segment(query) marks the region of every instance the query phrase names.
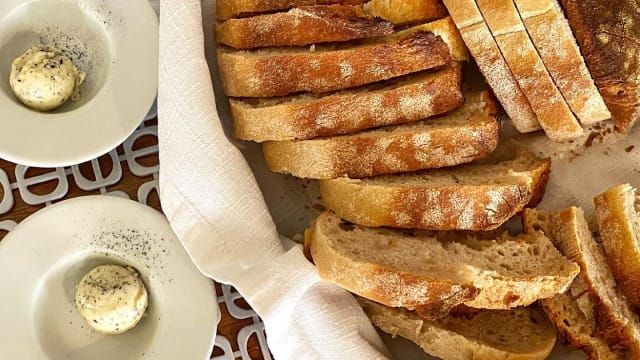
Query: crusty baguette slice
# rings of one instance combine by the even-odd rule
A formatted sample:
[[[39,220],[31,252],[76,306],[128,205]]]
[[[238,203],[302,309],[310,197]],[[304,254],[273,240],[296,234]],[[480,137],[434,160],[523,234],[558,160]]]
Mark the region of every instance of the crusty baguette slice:
[[[469,49],[486,81],[490,85],[505,111],[518,131],[525,133],[540,130],[540,125],[528,101],[510,70],[480,12],[474,0],[444,0],[445,5],[460,32],[462,38]]]
[[[566,290],[578,271],[577,265],[564,258],[544,235],[540,233],[513,238],[503,233],[493,240],[479,239],[468,234],[418,232],[409,233],[385,228],[369,228],[345,222],[330,211],[319,216],[308,235],[311,255],[322,278],[335,283],[361,296],[389,306],[413,308],[438,304],[457,296],[458,303],[449,301],[450,307],[463,303],[473,308],[506,309],[527,305],[539,299],[549,297]]]
[[[281,96],[304,91],[320,93],[359,86],[449,64],[451,60],[462,61],[467,59],[466,49],[455,26],[449,18],[439,20],[410,28],[388,36],[367,40],[356,46],[348,44],[302,48],[274,48],[249,51],[234,51],[224,47],[218,47],[218,64],[225,93],[230,96],[245,97],[266,97]]]
[[[640,13],[638,0],[614,0],[610,1],[594,0],[561,0],[565,12],[589,69],[612,115],[616,128],[620,131],[628,131],[640,117]]]
[[[445,167],[467,163],[488,155],[496,148],[499,137],[499,126],[495,116],[497,111],[495,102],[486,91],[470,94],[464,106],[446,115],[409,124],[392,126],[362,132],[356,134],[306,140],[274,142],[264,142],[263,149],[265,159],[270,169],[275,172],[287,173],[303,178],[329,179],[345,176],[352,178],[358,178],[393,173]]]
[[[592,124],[612,117],[595,85],[577,45],[571,29],[561,9],[556,0],[515,0],[516,5],[530,37],[545,65],[569,106],[582,124]]]
[[[230,99],[232,117],[235,138],[260,142],[268,141],[299,140],[350,133],[366,129],[415,121],[444,113],[463,105],[464,99],[461,88],[461,70],[458,63],[435,72],[428,72],[410,75],[401,79],[392,79],[383,84],[377,84],[353,90],[342,91],[328,96],[321,96],[306,94],[287,98],[265,99]]]
[[[538,158],[526,148],[522,146],[515,148],[511,158],[492,164],[478,164],[464,165],[456,168],[395,175],[386,175],[372,178],[358,179],[341,178],[320,181],[320,192],[324,205],[342,218],[354,223],[366,226],[384,226],[438,230],[494,230],[524,208],[534,198],[541,198],[545,187],[541,182],[547,182],[551,160]]]
[[[371,0],[364,5],[365,11],[374,16],[391,22],[397,24],[407,24],[424,22],[445,17],[447,13],[443,6],[436,0],[422,0],[418,1],[396,0]]]
[[[639,245],[640,237],[640,199],[635,188],[628,184],[624,184],[609,189],[594,199],[598,224],[601,232],[602,242],[606,253],[607,259],[620,288],[635,308],[640,308],[640,249]]]
[[[555,141],[565,141],[577,138],[584,134],[583,129],[571,111],[549,74],[524,28],[522,21],[512,0],[475,0],[511,71],[514,75],[520,87],[527,98],[541,126],[549,138]]]
[[[609,267],[602,247],[593,236],[589,228],[583,212],[580,208],[572,207],[561,211],[555,212],[526,209],[523,216],[524,227],[526,232],[535,232],[541,230],[548,236],[561,253],[577,263],[580,267],[580,278],[586,289],[576,289],[587,291],[593,306],[593,311],[596,322],[596,331],[601,334],[611,346],[625,347],[635,354],[640,354],[640,325],[636,316],[628,305],[624,296],[618,293],[614,277]]]
[[[378,21],[364,13],[362,6],[339,5],[326,5],[295,8],[288,11],[238,19],[230,19],[224,22],[216,24],[216,36],[218,43],[226,45],[239,49],[249,49],[267,47],[290,46],[302,46],[310,44],[345,41],[380,36],[389,35],[394,32],[393,24],[383,21]]]
[[[552,325],[543,311],[536,307],[517,308],[509,311],[501,310],[484,310],[471,314],[457,316],[453,315],[434,321],[427,321],[414,312],[405,309],[388,307],[362,298],[357,299],[374,325],[392,336],[400,336],[412,341],[421,347],[427,354],[448,360],[480,360],[513,359],[525,360],[546,359],[555,345],[556,335]]]
[[[225,20],[234,17],[243,17],[260,13],[277,11],[282,10],[287,10],[296,7],[320,5],[342,4],[349,5],[362,4],[365,0],[216,0],[216,16],[218,20]]]

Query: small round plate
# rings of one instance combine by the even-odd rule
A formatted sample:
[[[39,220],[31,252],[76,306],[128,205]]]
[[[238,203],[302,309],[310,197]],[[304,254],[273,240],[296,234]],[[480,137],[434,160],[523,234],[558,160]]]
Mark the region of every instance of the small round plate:
[[[213,346],[219,314],[213,282],[202,275],[195,266],[172,231],[165,217],[151,208],[132,201],[108,196],[88,196],[65,201],[43,209],[22,222],[0,242],[0,346],[3,359],[61,359],[70,360],[93,359],[209,359]],[[134,266],[140,273],[149,293],[149,304],[146,315],[135,328],[121,335],[103,335],[92,330],[78,312],[74,305],[75,286],[86,272],[100,264],[118,264]]]
[[[113,149],[135,130],[151,107],[157,93],[158,29],[157,15],[147,0],[1,0],[0,8],[0,158],[28,166],[53,167],[73,165],[95,158]],[[52,112],[38,112],[25,107],[16,99],[8,83],[12,61],[31,47],[37,45],[54,46],[62,50],[87,77],[80,88],[81,98],[78,102],[70,101]]]

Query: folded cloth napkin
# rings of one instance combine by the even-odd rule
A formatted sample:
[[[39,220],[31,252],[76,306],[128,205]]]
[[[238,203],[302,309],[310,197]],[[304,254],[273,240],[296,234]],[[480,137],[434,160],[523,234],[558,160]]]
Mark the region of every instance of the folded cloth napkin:
[[[270,349],[277,359],[385,359],[388,351],[353,297],[347,292],[333,285],[321,281],[312,265],[306,260],[298,246],[285,251],[254,177],[241,152],[227,139],[217,112],[212,84],[205,56],[200,0],[163,0],[160,5],[159,95],[158,99],[160,162],[160,195],[163,209],[177,235],[194,262],[204,274],[220,282],[233,285],[263,319]]]

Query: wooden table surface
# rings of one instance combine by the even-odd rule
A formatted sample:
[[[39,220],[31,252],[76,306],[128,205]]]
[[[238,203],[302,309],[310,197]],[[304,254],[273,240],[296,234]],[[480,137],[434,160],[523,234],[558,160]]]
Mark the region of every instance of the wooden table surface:
[[[242,358],[239,353],[238,334],[241,329],[254,323],[254,319],[237,319],[230,315],[227,304],[219,300],[221,313],[221,320],[218,327],[218,334],[226,338],[235,354],[224,354],[223,350],[216,346],[211,357],[219,356],[225,359]],[[125,193],[133,200],[138,200],[138,191],[141,185],[154,180],[154,175],[141,177],[134,175],[129,168],[125,165],[126,161],[122,161],[122,178],[118,183],[107,188],[107,192],[120,191]],[[0,214],[0,222],[7,220],[19,222],[31,214],[46,206],[44,205],[30,205],[24,202],[17,189],[12,189],[14,204],[12,208],[8,213]],[[101,194],[102,190],[90,191],[85,191],[79,188],[70,175],[67,175],[69,189],[63,200],[81,196]],[[246,350],[251,359],[264,359],[259,343],[258,337],[254,334],[249,338]],[[56,180],[37,185],[28,188],[32,193],[42,195],[51,193],[57,185]],[[0,169],[6,173],[11,184],[16,183],[16,165],[7,161],[0,159]],[[157,136],[142,136],[134,143],[133,150],[157,145]],[[100,168],[103,174],[108,174],[111,170],[113,165],[110,156],[102,156],[99,160]],[[146,166],[154,166],[158,164],[158,157],[157,152],[137,160]],[[147,205],[161,211],[159,198],[157,192],[153,191],[147,199]],[[52,169],[29,168],[26,173],[27,178],[51,172]],[[87,162],[80,165],[79,169],[84,176],[91,179],[93,171],[91,164]],[[238,306],[247,309],[251,309],[242,298],[233,302]],[[156,127],[156,118],[145,122],[146,127]],[[217,296],[221,297],[222,291],[221,284],[215,284]],[[117,150],[119,156],[124,156],[124,148],[120,145]],[[8,233],[0,228],[0,241]],[[0,185],[0,200],[2,199],[5,191]]]

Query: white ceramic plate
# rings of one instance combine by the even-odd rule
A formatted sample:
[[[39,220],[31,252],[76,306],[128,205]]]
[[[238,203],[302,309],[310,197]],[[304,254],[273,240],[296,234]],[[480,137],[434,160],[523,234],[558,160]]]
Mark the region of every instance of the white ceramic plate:
[[[209,359],[213,345],[219,315],[213,283],[202,275],[193,264],[163,216],[151,208],[129,200],[106,196],[88,196],[65,201],[42,210],[22,222],[0,243],[0,359],[90,359],[95,360],[110,359]],[[149,305],[147,314],[135,328],[121,335],[102,335],[90,329],[74,306],[75,285],[85,273],[95,266],[110,263],[130,265],[139,270],[149,292]]]
[[[157,92],[158,19],[148,0],[1,0],[0,8],[0,158],[26,165],[44,167],[66,166],[83,162],[108,152],[133,132],[150,108]],[[9,75],[12,61],[33,45],[53,45],[64,51],[88,77],[80,88],[82,99],[77,102],[70,101],[49,114],[28,109],[15,98],[9,86]]]

